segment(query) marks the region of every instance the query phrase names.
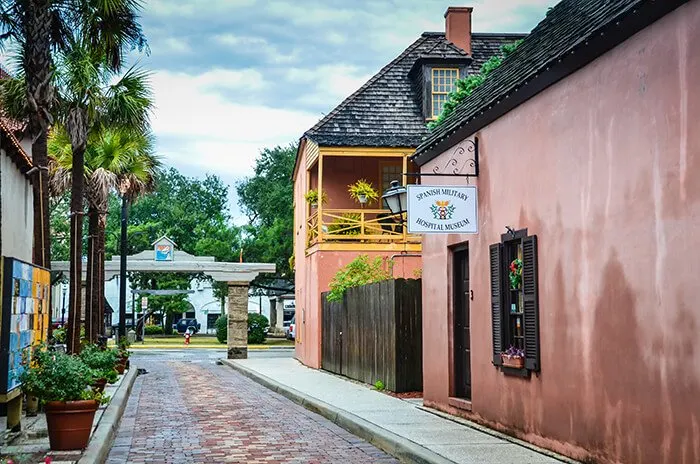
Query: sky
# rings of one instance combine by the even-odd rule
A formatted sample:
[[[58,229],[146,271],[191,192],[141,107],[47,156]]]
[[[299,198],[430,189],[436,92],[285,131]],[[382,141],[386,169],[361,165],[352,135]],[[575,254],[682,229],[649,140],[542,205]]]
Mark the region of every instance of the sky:
[[[299,140],[302,134],[426,31],[444,31],[444,14],[448,6],[473,6],[473,30],[477,32],[528,32],[543,18],[548,7],[558,2],[550,0],[472,0],[466,3],[438,0],[145,0],[141,23],[149,42],[150,54],[137,57],[140,66],[151,70],[156,108],[152,120],[159,154],[167,165],[174,166],[186,175],[201,177],[206,173],[215,173],[231,186],[230,206],[237,223],[245,222],[237,206],[235,183],[251,174],[257,154],[262,148],[288,144]]]

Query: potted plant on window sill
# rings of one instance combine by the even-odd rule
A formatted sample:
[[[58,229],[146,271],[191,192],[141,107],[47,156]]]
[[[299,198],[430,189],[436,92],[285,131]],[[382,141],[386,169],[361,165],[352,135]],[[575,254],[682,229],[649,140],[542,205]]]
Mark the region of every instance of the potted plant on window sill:
[[[100,404],[105,401],[102,395],[90,388],[96,377],[95,372],[78,357],[58,352],[49,352],[42,346],[34,350],[30,362],[24,362],[25,369],[20,376],[23,392],[36,396],[44,405],[51,450],[61,451],[84,449],[88,444],[95,414]]]
[[[378,192],[373,188],[372,184],[364,179],[361,179],[356,182],[348,186],[349,193],[352,198],[362,205],[375,202],[379,196]]]
[[[522,284],[522,271],[523,265],[522,260],[518,259],[514,259],[510,264],[509,269],[509,276],[510,286],[511,290],[517,290],[521,288]]]
[[[319,200],[319,195],[318,190],[314,189],[310,189],[305,195],[305,200],[310,204],[312,208],[317,208]],[[322,204],[327,204],[327,196],[325,192],[322,192],[321,196],[321,200]]]
[[[507,351],[501,354],[501,359],[504,367],[507,367],[515,369],[523,369],[524,367],[525,355],[524,350],[511,346]]]

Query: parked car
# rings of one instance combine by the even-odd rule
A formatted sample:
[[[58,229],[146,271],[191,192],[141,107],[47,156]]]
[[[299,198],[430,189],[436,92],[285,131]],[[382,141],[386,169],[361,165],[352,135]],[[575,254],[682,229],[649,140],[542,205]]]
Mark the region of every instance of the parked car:
[[[295,328],[296,326],[295,321],[295,317],[293,317],[289,325],[285,330],[285,334],[287,339],[294,340],[295,338]]]
[[[201,324],[197,322],[196,318],[182,318],[177,323],[173,324],[173,330],[175,330],[179,333],[184,334],[188,329],[188,328],[192,327],[194,331],[193,333],[198,333],[201,328]]]

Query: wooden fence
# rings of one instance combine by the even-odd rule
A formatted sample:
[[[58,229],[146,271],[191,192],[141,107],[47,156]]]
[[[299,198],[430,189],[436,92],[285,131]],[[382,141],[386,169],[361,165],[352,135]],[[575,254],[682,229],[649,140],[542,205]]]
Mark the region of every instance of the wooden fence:
[[[326,293],[322,294],[322,368],[331,372],[343,375],[353,379],[372,384],[381,379],[389,391],[397,392],[422,391],[422,337],[421,280],[396,279],[349,289],[342,302],[327,302]]]

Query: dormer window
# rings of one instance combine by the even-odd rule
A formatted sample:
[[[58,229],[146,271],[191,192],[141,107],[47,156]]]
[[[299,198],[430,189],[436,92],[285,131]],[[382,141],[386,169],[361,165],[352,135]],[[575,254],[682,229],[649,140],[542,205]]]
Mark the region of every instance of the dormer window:
[[[441,113],[450,93],[455,89],[455,82],[459,77],[459,68],[432,68],[432,106],[431,113],[432,119],[437,118]]]

